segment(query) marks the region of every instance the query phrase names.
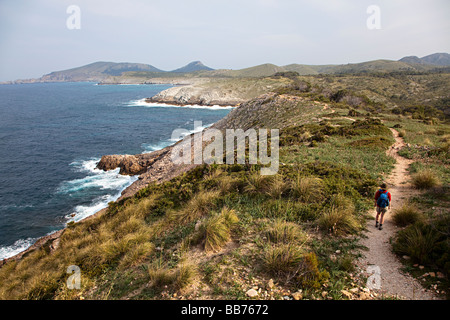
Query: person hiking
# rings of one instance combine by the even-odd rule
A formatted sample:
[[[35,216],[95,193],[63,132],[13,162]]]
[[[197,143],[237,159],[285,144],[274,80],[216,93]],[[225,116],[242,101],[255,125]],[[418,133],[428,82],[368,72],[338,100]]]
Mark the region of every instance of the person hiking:
[[[380,230],[382,230],[382,226],[384,219],[384,215],[387,211],[387,209],[390,209],[391,199],[391,194],[387,191],[387,187],[386,183],[383,182],[380,186],[381,189],[378,190],[375,195],[375,203],[377,215],[376,216],[376,222],[375,227],[379,229]],[[380,222],[377,221],[380,216]]]

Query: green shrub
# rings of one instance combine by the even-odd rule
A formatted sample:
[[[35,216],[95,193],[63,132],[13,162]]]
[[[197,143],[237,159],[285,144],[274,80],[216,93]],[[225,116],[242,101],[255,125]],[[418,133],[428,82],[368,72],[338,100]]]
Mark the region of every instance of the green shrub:
[[[301,267],[298,272],[297,279],[300,285],[304,288],[308,288],[319,289],[325,281],[329,279],[330,275],[326,270],[320,271],[319,267],[319,263],[316,254],[311,252],[303,256],[301,264]]]
[[[371,137],[365,138],[348,143],[348,145],[353,146],[351,147],[368,148],[376,148],[385,149],[389,148],[392,143],[391,139],[385,138],[386,137],[374,136],[376,137]]]

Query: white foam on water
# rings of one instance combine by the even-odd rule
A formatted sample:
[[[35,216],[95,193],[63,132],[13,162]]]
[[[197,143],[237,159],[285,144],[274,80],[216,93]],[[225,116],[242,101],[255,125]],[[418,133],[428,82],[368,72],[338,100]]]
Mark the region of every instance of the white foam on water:
[[[81,192],[91,188],[99,190],[111,190],[107,194],[94,199],[89,205],[80,205],[74,208],[73,212],[66,216],[67,222],[75,221],[76,222],[85,218],[108,206],[108,202],[117,200],[120,196],[122,191],[138,179],[138,177],[119,174],[120,169],[118,168],[114,170],[104,171],[96,168],[99,159],[91,159],[83,161],[75,161],[70,164],[79,172],[85,172],[89,175],[83,178],[66,181],[58,188],[58,192],[70,194],[71,193]]]
[[[232,109],[236,107],[234,106],[226,106],[214,105],[210,106],[200,105],[177,105],[162,103],[150,102],[146,102],[146,99],[140,99],[138,100],[133,100],[127,103],[126,106],[131,107],[141,106],[145,107],[154,108],[183,108],[202,109],[215,110]]]
[[[105,195],[97,198],[93,200],[91,204],[87,205],[82,205],[76,206],[73,212],[65,216],[67,223],[72,222],[77,222],[86,218],[107,207],[109,202],[117,200],[121,195],[120,191],[115,194],[111,195]],[[138,179],[136,178],[133,182]]]
[[[34,242],[38,239],[34,238],[29,238],[27,239],[20,239],[16,241],[13,245],[8,246],[0,247],[0,260],[3,260],[9,258],[18,254],[24,251],[34,244]]]
[[[91,160],[72,162],[70,165],[74,167],[76,171],[89,173],[86,177],[63,182],[58,189],[58,192],[63,193],[70,193],[80,191],[91,188],[95,188],[103,190],[113,190],[122,189],[124,185],[128,184],[130,180],[130,176],[122,175],[119,174],[120,169],[118,168],[114,170],[104,171],[96,168],[99,159],[95,160]]]

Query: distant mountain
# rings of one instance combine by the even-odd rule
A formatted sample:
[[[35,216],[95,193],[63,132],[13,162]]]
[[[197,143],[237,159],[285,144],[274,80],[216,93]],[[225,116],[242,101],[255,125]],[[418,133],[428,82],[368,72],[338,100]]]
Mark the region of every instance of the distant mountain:
[[[136,71],[159,72],[164,72],[150,65],[137,63],[125,63],[103,62],[96,62],[84,66],[61,71],[52,72],[40,78],[40,80],[45,82],[50,81],[100,81],[111,76],[119,76],[125,72]]]
[[[416,56],[407,56],[400,59],[399,62],[402,62],[410,64],[426,64],[423,60]]]
[[[225,77],[261,77],[270,76],[278,72],[287,71],[283,67],[277,66],[273,64],[267,63],[256,66],[242,69],[235,70],[227,69],[221,69],[207,72],[202,74],[203,75],[218,77],[224,76]]]
[[[429,71],[450,66],[450,53],[435,53],[424,57],[408,56],[396,61],[383,59],[364,62],[335,65],[316,65],[294,64],[279,66],[268,63],[238,70],[226,69],[213,69],[198,61],[192,62],[183,67],[170,71],[164,71],[149,64],[133,63],[96,62],[87,65],[66,70],[52,72],[37,79],[29,79],[5,82],[6,83],[58,82],[93,81],[103,83],[147,83],[155,78],[176,79],[198,77],[264,77],[273,75],[278,72],[289,71],[294,71],[302,75],[361,73],[369,73],[373,72],[382,73],[407,71],[412,72],[422,72]]]
[[[416,56],[410,56],[404,57],[398,61],[413,64],[422,64],[440,66],[450,66],[450,54],[446,53],[434,53],[420,58]]]
[[[438,65],[443,66],[450,66],[450,54],[446,53],[436,53],[420,58],[424,61],[430,64]]]
[[[190,63],[185,66],[172,71],[170,72],[177,73],[186,73],[204,70],[210,71],[211,70],[215,70],[211,68],[206,66],[200,61],[195,61]]]

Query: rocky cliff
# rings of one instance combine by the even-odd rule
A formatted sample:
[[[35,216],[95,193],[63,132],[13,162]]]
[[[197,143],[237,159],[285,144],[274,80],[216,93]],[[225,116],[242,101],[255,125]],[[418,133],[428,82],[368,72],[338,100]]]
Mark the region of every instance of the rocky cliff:
[[[170,88],[161,92],[154,96],[146,99],[146,102],[156,102],[179,105],[207,105],[211,106],[214,105],[225,106],[236,105],[245,101],[246,100],[231,90],[224,90],[221,88],[215,88],[211,89],[196,85],[188,85],[186,86]]]

